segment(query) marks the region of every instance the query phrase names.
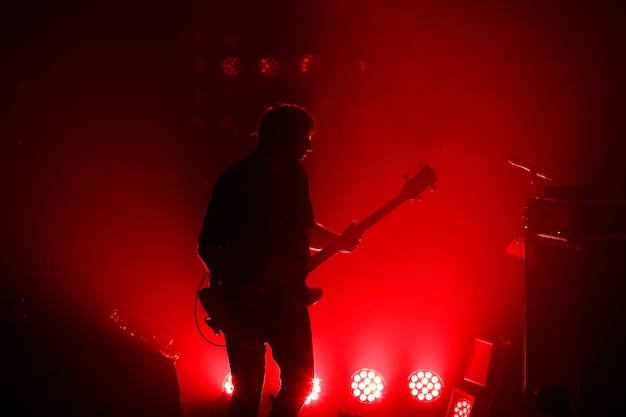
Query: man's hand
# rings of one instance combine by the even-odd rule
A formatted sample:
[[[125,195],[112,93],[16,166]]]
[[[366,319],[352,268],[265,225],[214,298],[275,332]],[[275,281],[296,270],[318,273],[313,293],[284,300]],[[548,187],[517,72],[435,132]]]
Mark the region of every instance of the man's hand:
[[[353,221],[342,233],[339,238],[342,243],[340,251],[345,253],[349,253],[353,251],[357,248],[360,243],[362,237],[360,233],[357,233],[355,226],[357,224]]]

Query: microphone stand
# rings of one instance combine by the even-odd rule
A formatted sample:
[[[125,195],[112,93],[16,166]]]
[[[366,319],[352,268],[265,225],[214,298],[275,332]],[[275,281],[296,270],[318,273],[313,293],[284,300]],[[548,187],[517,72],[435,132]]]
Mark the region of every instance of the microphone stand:
[[[526,292],[526,257],[522,256],[522,280],[521,284],[522,300],[521,306],[522,310],[522,388],[523,401],[522,403],[523,411],[523,417],[527,417],[528,401],[529,401],[527,389],[527,316],[526,305],[527,301]],[[537,185],[536,178],[541,178],[547,181],[552,181],[552,179],[541,172],[515,155],[511,155],[508,160],[511,165],[529,172],[532,191],[531,197],[539,197],[540,195]],[[528,226],[527,222],[528,218],[526,212],[523,217],[525,222],[521,226],[526,229]],[[525,239],[519,243],[525,245]],[[524,211],[527,212],[527,206]],[[517,235],[515,240],[518,240]],[[525,253],[525,251],[519,253]]]

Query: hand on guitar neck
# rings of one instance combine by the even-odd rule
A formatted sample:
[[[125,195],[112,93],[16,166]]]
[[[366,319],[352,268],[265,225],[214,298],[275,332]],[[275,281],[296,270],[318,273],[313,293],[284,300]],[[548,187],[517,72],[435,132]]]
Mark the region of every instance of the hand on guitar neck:
[[[353,221],[342,233],[338,238],[339,243],[341,247],[340,247],[339,251],[345,253],[350,253],[356,249],[360,243],[362,238],[362,233],[356,229],[356,222]]]

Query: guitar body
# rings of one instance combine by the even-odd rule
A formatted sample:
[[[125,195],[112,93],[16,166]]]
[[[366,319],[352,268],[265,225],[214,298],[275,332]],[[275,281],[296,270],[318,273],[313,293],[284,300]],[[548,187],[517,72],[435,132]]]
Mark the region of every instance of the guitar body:
[[[222,285],[212,285],[212,286],[200,289],[198,295],[201,304],[203,308],[208,316],[207,323],[217,335],[221,331],[225,333],[231,334],[241,327],[238,310],[235,302]]]
[[[260,332],[276,317],[281,314],[287,314],[290,308],[307,306],[315,304],[322,297],[322,290],[318,288],[310,288],[305,285],[306,275],[285,258],[279,257],[274,257],[267,262],[261,274],[249,283],[227,287],[223,285],[213,285],[199,290],[199,301],[210,319],[210,326],[217,334],[220,330],[225,334],[233,334],[240,331],[256,330]]]
[[[311,306],[318,302],[322,295],[322,290],[319,288],[309,288],[306,284],[306,279],[310,271],[310,265],[302,266],[296,265],[288,259],[280,256],[276,256],[271,258],[264,266],[262,274],[251,283],[246,285],[246,291],[249,291],[262,309],[273,315],[281,313],[293,306]]]

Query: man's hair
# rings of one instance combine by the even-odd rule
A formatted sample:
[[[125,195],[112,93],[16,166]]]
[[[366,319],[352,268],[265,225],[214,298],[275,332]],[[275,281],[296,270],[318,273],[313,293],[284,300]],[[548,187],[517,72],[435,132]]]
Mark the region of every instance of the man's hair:
[[[257,149],[263,153],[277,153],[287,149],[293,141],[303,136],[309,136],[314,134],[316,127],[316,120],[309,112],[299,105],[286,103],[280,103],[266,109],[260,118],[257,129]]]

